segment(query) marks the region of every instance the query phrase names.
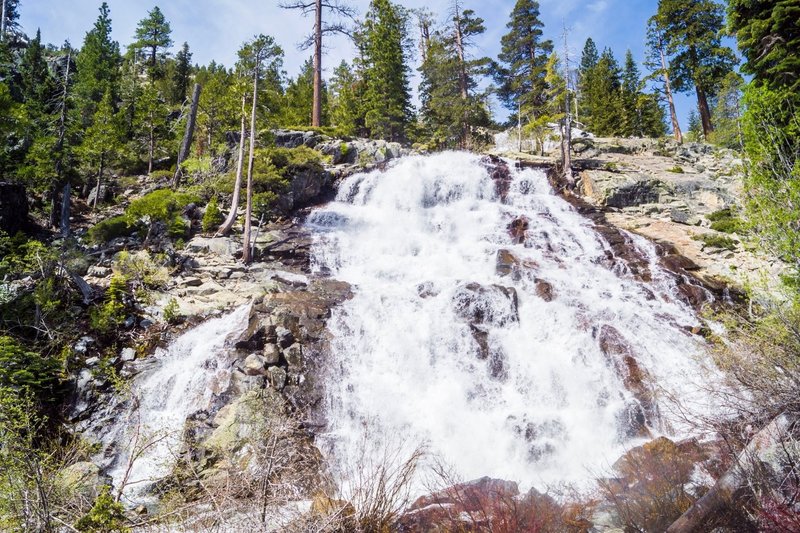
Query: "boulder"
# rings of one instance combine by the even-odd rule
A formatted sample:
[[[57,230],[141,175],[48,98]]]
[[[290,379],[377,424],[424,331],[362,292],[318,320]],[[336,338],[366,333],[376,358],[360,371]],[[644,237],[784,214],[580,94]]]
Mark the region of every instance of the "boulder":
[[[457,315],[472,325],[485,325],[502,327],[519,321],[517,292],[514,288],[497,285],[484,286],[477,283],[469,283],[458,287],[453,298],[454,307]]]
[[[546,302],[552,302],[555,298],[553,285],[546,281],[537,278],[535,281],[535,291],[538,297],[539,297]]]
[[[91,189],[87,198],[87,203],[90,205],[94,205],[96,198],[97,204],[111,201],[113,199],[114,193],[113,187],[107,183],[99,185],[99,188],[96,186]]]
[[[503,276],[515,275],[514,278],[519,280],[519,269],[520,261],[513,253],[506,249],[502,249],[497,251],[496,266],[496,273],[500,276],[505,277]]]
[[[287,383],[288,376],[286,371],[282,368],[277,366],[273,366],[268,369],[267,374],[267,378],[270,386],[277,390],[283,390]]]
[[[254,353],[247,356],[243,363],[242,370],[246,375],[253,376],[264,375],[266,372],[266,363],[264,358],[258,354]]]
[[[4,182],[0,182],[0,230],[12,235],[26,228],[28,221],[28,204],[25,186]]]
[[[530,225],[530,219],[524,216],[520,216],[511,222],[508,227],[509,234],[515,244],[523,244],[525,241],[527,231]]]
[[[264,346],[263,352],[263,356],[264,360],[267,365],[276,365],[280,362],[281,354],[281,350],[277,345],[273,343],[269,343]]]

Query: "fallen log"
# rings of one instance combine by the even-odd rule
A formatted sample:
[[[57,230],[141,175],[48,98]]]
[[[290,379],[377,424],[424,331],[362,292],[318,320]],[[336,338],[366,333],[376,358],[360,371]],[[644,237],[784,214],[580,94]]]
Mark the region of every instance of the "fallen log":
[[[790,418],[783,413],[775,418],[753,437],[742,452],[738,456],[735,463],[716,483],[705,495],[698,500],[680,517],[667,529],[667,533],[689,533],[703,530],[704,525],[715,514],[735,505],[736,493],[746,485],[754,470],[756,461],[763,460],[768,452],[780,443],[790,425]]]

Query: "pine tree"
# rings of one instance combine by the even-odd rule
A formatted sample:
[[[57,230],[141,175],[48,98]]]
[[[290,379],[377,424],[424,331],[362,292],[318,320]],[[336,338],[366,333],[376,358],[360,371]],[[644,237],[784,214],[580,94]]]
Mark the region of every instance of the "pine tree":
[[[191,62],[192,58],[188,43],[184,42],[181,49],[175,56],[175,64],[172,79],[172,83],[171,100],[173,104],[181,104],[186,100],[191,80],[192,70]]]
[[[365,21],[357,39],[361,48],[361,58],[365,87],[363,98],[364,125],[369,137],[398,141],[405,138],[406,130],[411,118],[411,99],[408,76],[408,16],[403,8],[386,0],[372,0]]]
[[[19,17],[19,0],[2,0],[3,4],[3,12],[4,18],[0,19],[0,40],[7,41],[7,37],[9,33],[14,33],[19,29],[19,25],[18,21]]]
[[[167,51],[173,44],[171,37],[171,26],[157,5],[148,12],[148,16],[139,22],[134,37],[135,41],[131,46],[135,49],[144,50],[147,55],[147,62],[149,73],[151,79],[160,79],[164,74],[163,63],[166,58]]]
[[[576,118],[579,122],[588,123],[586,117],[591,114],[591,110],[585,97],[592,83],[592,73],[599,60],[599,53],[595,43],[590,36],[586,41],[582,52],[580,64],[578,70],[578,115]]]
[[[226,141],[225,134],[229,131],[238,131],[240,115],[239,111],[242,91],[241,83],[231,71],[213,62],[207,66],[201,67],[195,75],[195,80],[203,86],[198,119],[198,131],[203,132],[202,136],[198,134],[198,144],[201,151],[206,148],[210,149],[212,156],[216,156],[224,152],[226,148]]]
[[[672,77],[667,60],[667,47],[663,30],[660,26],[656,17],[651,17],[648,21],[647,32],[646,65],[651,72],[649,79],[660,79],[663,87],[662,91],[668,105],[673,136],[679,143],[683,143],[683,137],[678,118],[675,104],[672,81]]]
[[[30,41],[23,54],[19,68],[22,99],[30,117],[35,120],[50,112],[55,82],[50,73],[46,59],[46,50],[41,41],[41,32],[37,30],[36,37]]]
[[[597,135],[606,136],[621,135],[624,130],[624,115],[622,97],[622,89],[621,70],[618,63],[611,50],[606,48],[601,55],[596,66],[592,68],[588,77],[589,85],[585,88],[583,98],[589,111],[583,118],[589,129]]]
[[[428,33],[423,50],[424,61],[420,69],[422,80],[420,90],[422,120],[432,145],[439,147],[469,148],[473,142],[472,131],[475,127],[488,125],[490,121],[486,93],[477,91],[478,83],[489,62],[488,58],[472,58],[473,37],[484,32],[483,19],[477,18],[472,10],[460,11],[456,1],[451,24],[441,32]]]
[[[546,67],[548,59],[553,50],[552,41],[543,39],[543,24],[540,19],[539,3],[534,0],[517,0],[507,26],[510,31],[501,38],[500,64],[496,66],[494,74],[498,87],[498,96],[507,109],[515,113],[519,111],[531,121],[537,120],[546,103]]]
[[[800,95],[800,33],[797,28],[800,23],[800,6],[796,0],[775,0],[756,2],[749,0],[729,0],[728,4],[729,26],[736,36],[739,47],[746,60],[742,67],[743,71],[753,75],[756,86],[765,86],[772,90],[783,89],[788,94]]]
[[[730,72],[722,82],[716,100],[716,104],[712,112],[715,129],[711,139],[713,143],[724,147],[741,150],[743,149],[742,114],[743,107],[742,96],[744,81],[740,75],[735,72]]]
[[[285,102],[282,122],[283,126],[311,126],[313,122],[314,79],[313,58],[305,61],[298,76],[294,79],[290,80],[285,90]],[[328,124],[328,95],[326,86],[323,82],[321,89],[321,113],[320,118],[322,124]]]
[[[343,60],[333,73],[330,83],[330,115],[331,123],[342,135],[354,135],[362,126],[359,93],[363,85],[357,78],[351,65]]]
[[[135,125],[137,153],[146,153],[148,174],[152,173],[154,161],[161,143],[169,132],[167,121],[169,109],[163,97],[154,84],[148,84],[143,91],[136,108]]]
[[[100,199],[100,194],[105,174],[108,169],[118,158],[121,148],[121,141],[110,89],[103,96],[94,118],[94,122],[86,131],[80,150],[83,160],[87,167],[96,172],[96,192],[93,205],[95,209]]]
[[[624,120],[621,129],[621,134],[625,136],[642,136],[642,129],[639,123],[639,114],[638,103],[640,91],[640,73],[631,51],[627,49],[626,54],[622,77],[621,97],[624,115]]]
[[[721,44],[721,36],[724,22],[723,7],[711,0],[660,0],[657,13],[653,20],[656,26],[663,31],[667,54],[670,58],[670,68],[675,89],[684,92],[695,90],[704,135],[707,139],[713,130],[709,101],[713,100],[723,79],[736,63],[735,55],[731,49]]]
[[[107,92],[112,102],[118,102],[121,58],[119,48],[119,44],[111,39],[111,24],[110,13],[107,3],[103,2],[100,8],[100,14],[93,28],[86,34],[83,45],[77,57],[77,66],[75,91],[78,99],[84,126],[91,124],[92,117],[98,104]]]

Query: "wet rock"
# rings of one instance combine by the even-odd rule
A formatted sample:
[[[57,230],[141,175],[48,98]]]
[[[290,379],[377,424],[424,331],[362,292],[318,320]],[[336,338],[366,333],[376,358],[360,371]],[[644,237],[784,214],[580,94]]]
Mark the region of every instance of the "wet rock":
[[[502,249],[497,251],[496,266],[496,271],[499,276],[511,276],[515,279],[519,279],[520,275],[519,269],[520,263],[519,259],[508,250]]]
[[[496,285],[484,286],[477,283],[470,283],[458,287],[453,299],[454,304],[457,315],[472,325],[479,325],[483,324],[501,327],[519,321],[518,308],[518,297],[515,288]]]
[[[489,174],[495,185],[496,196],[503,202],[506,202],[509,191],[513,180],[507,163],[501,158],[494,156],[486,156],[482,161],[487,168]]]
[[[555,292],[552,284],[546,281],[537,278],[535,281],[535,291],[538,297],[539,297],[546,302],[552,302],[555,298]]]
[[[680,300],[697,309],[701,308],[704,304],[713,300],[713,297],[708,290],[698,285],[682,280],[682,282],[677,285],[677,293]]]
[[[4,182],[0,182],[0,230],[12,235],[27,228],[29,210],[25,186]]]
[[[627,390],[628,389],[644,411],[644,423],[649,426],[657,416],[653,393],[648,383],[650,378],[648,374],[639,364],[629,343],[617,329],[610,325],[605,324],[594,330],[594,334],[598,341],[601,352],[605,355],[611,366],[622,381]],[[643,427],[637,427],[632,429],[636,434],[647,430]],[[632,417],[635,422],[639,417]]]
[[[511,222],[508,227],[509,234],[515,244],[524,244],[526,237],[526,233],[529,228],[530,220],[524,216],[520,216]]]
[[[266,363],[263,357],[258,354],[254,353],[247,356],[243,363],[242,369],[245,374],[251,376],[263,375],[266,374]]]

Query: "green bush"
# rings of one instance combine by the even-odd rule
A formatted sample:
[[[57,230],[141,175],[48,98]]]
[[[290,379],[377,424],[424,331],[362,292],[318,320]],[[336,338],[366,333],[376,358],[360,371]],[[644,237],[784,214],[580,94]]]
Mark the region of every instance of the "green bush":
[[[54,400],[53,393],[61,379],[62,361],[55,358],[48,358],[27,349],[10,336],[0,336],[0,388],[13,390],[19,393],[29,393],[39,401],[45,403]]]
[[[731,238],[720,234],[712,234],[705,234],[694,236],[693,239],[700,241],[704,244],[704,247],[709,247],[718,248],[735,251],[737,247],[737,242]]]
[[[170,222],[176,214],[180,214],[181,210],[188,205],[192,203],[198,203],[201,201],[199,196],[193,194],[178,192],[174,192],[168,189],[159,189],[132,201],[126,212],[126,216],[130,219],[136,220],[145,217],[149,217],[151,221],[155,221]]]
[[[305,146],[300,146],[296,148],[269,148],[262,150],[257,153],[257,159],[268,160],[281,172],[285,169],[294,170],[301,170],[306,169],[320,171],[323,169],[322,162],[323,158],[321,153]]]
[[[88,240],[95,244],[105,243],[115,238],[129,236],[135,231],[135,227],[126,215],[121,215],[104,220],[88,229],[87,236]]]
[[[164,308],[163,313],[163,317],[166,322],[170,324],[174,324],[178,322],[181,317],[180,313],[179,304],[175,298],[171,298],[167,304]]]
[[[100,307],[96,307],[90,311],[90,324],[92,329],[102,334],[109,334],[124,321],[125,315],[124,295],[127,290],[127,285],[125,279],[119,275],[114,275],[111,279],[110,285],[106,293],[105,301]]]
[[[101,533],[108,533],[113,532],[126,533],[130,530],[125,526],[126,520],[124,507],[121,503],[114,500],[110,493],[109,487],[105,486],[102,491],[97,497],[90,511],[75,524],[75,529],[82,532]]]
[[[222,223],[224,219],[218,205],[216,196],[215,195],[207,205],[202,220],[202,228],[204,232],[208,233],[217,228]]]
[[[173,179],[175,173],[168,170],[155,170],[149,174],[149,178],[156,180]]]
[[[666,170],[669,172],[678,174],[682,174],[684,173],[684,169],[681,167],[676,165],[676,166],[673,167],[669,169]]]
[[[707,215],[706,218],[712,222],[711,228],[722,233],[744,233],[746,230],[746,223],[740,218],[739,218],[734,210],[730,208],[726,208]]]

